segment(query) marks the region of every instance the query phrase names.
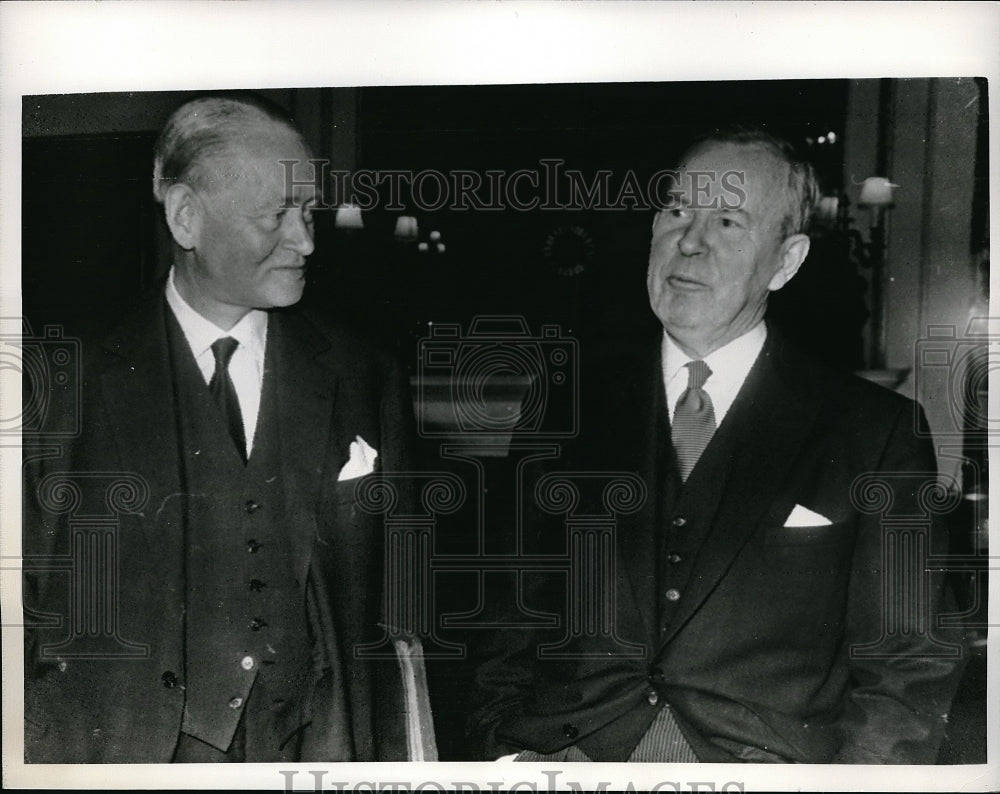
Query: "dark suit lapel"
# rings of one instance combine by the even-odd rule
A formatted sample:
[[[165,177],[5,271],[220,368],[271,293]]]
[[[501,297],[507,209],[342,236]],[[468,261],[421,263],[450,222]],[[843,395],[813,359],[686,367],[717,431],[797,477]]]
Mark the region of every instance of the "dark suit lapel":
[[[180,553],[182,534],[182,499],[176,498],[182,493],[175,402],[166,321],[167,309],[161,291],[156,299],[143,306],[103,341],[105,349],[114,354],[101,374],[102,401],[124,471],[139,474],[150,487],[150,499],[146,507],[151,513],[142,524],[147,543],[162,560],[165,548],[170,559]]]
[[[648,490],[643,506],[634,514],[618,516],[619,569],[617,574],[619,594],[631,594],[633,605],[617,604],[622,637],[634,638],[639,630],[650,641],[656,636],[656,535],[661,516],[662,484],[666,475],[660,442],[670,429],[663,391],[660,349],[662,330],[657,327],[657,332],[642,338],[633,351],[616,364],[622,368],[608,379],[608,395],[597,416],[616,419],[605,423],[601,459],[594,462],[598,470],[630,472],[639,475]],[[640,619],[642,626],[630,623],[636,616]]]
[[[338,382],[331,347],[307,319],[294,312],[273,312],[269,320],[267,361],[268,375],[276,378],[277,409],[281,451],[281,469],[291,496],[288,503],[308,506],[308,519],[314,520],[318,510],[324,483],[337,477],[339,469],[347,459],[348,441],[331,436],[336,434],[333,418]],[[316,527],[308,520],[291,522],[291,543],[303,577],[310,560]]]
[[[783,487],[822,406],[822,395],[811,390],[779,334],[772,328],[762,352],[718,431],[730,433],[727,446],[731,456],[727,476],[719,491],[721,499],[709,532],[697,555],[688,588],[663,643],[669,642],[716,586],[752,534],[766,517],[765,512]]]

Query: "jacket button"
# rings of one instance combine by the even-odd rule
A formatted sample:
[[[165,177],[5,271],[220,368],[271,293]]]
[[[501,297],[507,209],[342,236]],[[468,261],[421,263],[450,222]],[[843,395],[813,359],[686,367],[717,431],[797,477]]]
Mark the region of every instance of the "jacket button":
[[[266,583],[260,580],[254,578],[249,581],[249,589],[254,592],[261,592],[263,588],[267,586]]]
[[[255,665],[255,662],[252,656],[244,656],[240,663],[243,670],[249,671],[253,669]]]
[[[568,723],[564,724],[562,729],[564,734],[567,738],[574,739],[579,735],[579,731],[577,727],[572,724]]]
[[[666,591],[665,595],[668,601],[675,602],[679,600],[681,596],[679,590],[672,588]]]
[[[245,503],[245,512],[251,514],[255,512],[260,509],[261,505],[253,500],[247,500]]]
[[[685,526],[687,522],[685,517],[681,516],[675,516],[672,521],[673,526],[679,528]]]
[[[263,545],[263,544],[259,542],[254,539],[247,540],[247,543],[248,552],[251,554],[256,554]]]
[[[672,564],[677,564],[683,560],[680,555],[676,553],[670,553],[667,557],[668,561]]]
[[[658,704],[659,700],[659,696],[656,691],[651,689],[647,694],[647,699],[650,705],[654,706]]]
[[[164,671],[161,676],[161,680],[165,688],[172,688],[179,682],[174,672],[170,671]]]
[[[253,631],[258,631],[268,625],[266,621],[260,618],[253,618],[249,624],[249,628]]]
[[[234,697],[229,701],[228,706],[232,709],[238,709],[242,706],[243,702],[242,698],[238,697]]]

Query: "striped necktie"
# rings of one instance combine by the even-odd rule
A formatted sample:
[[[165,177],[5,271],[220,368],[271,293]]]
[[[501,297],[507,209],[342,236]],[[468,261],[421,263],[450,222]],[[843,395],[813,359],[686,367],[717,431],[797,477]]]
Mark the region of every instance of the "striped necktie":
[[[687,479],[715,431],[716,425],[714,410],[710,397],[703,387],[712,371],[703,360],[688,362],[688,387],[680,396],[676,405],[671,430],[671,436],[682,480]]]

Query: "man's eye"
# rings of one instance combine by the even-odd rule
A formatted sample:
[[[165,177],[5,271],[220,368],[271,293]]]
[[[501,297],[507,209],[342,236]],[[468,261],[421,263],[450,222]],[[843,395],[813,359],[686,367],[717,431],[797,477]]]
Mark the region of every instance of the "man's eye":
[[[687,217],[688,212],[687,209],[681,206],[672,206],[664,209],[661,214],[670,219],[681,219]]]
[[[729,216],[724,215],[720,217],[720,225],[724,228],[742,228],[740,223],[734,218]]]

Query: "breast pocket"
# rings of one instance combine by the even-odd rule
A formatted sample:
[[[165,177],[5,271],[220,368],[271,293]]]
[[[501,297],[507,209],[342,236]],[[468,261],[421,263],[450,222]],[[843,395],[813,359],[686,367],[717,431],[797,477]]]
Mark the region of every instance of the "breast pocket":
[[[321,541],[330,542],[334,539],[342,541],[354,533],[368,531],[374,522],[381,522],[384,518],[376,511],[377,503],[370,487],[376,484],[377,474],[368,474],[360,477],[339,481],[330,486],[318,519],[318,534]]]
[[[373,480],[374,474],[367,474],[362,476],[339,481],[334,484],[330,501],[339,505],[367,501],[365,496],[366,490]]]
[[[803,592],[821,592],[831,595],[838,593],[846,583],[850,570],[855,538],[854,522],[837,522],[822,526],[770,526],[758,538],[755,557],[760,570],[767,571],[767,576],[758,582],[759,586],[768,588],[779,596],[784,609],[791,609],[796,600],[802,602],[798,606],[809,612],[809,599],[802,599]]]
[[[852,522],[844,521],[825,525],[811,526],[771,526],[766,529],[763,536],[763,546],[802,546],[840,544],[853,542],[854,530]]]

